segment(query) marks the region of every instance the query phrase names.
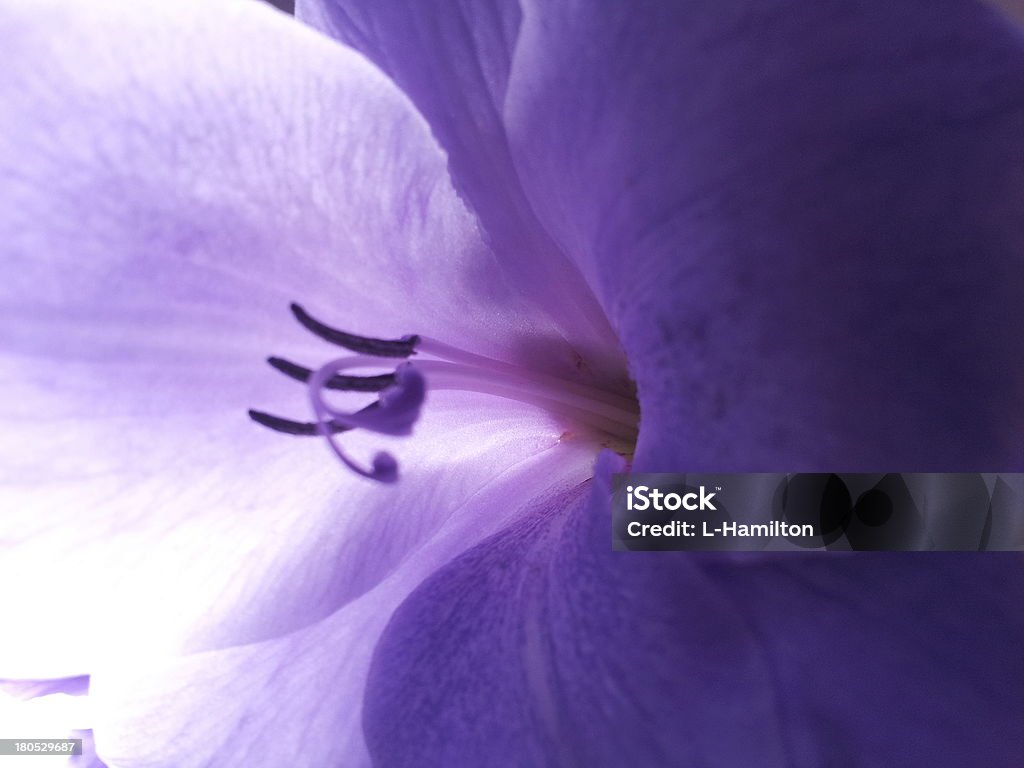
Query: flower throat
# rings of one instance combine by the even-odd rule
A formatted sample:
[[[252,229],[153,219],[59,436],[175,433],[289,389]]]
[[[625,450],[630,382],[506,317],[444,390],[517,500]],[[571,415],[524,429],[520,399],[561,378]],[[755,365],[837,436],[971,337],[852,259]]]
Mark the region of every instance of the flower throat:
[[[635,444],[639,414],[636,400],[473,353],[422,336],[410,335],[392,341],[359,336],[326,326],[294,302],[290,308],[298,323],[315,335],[354,354],[332,360],[315,370],[274,356],[266,361],[279,372],[306,384],[315,422],[295,421],[252,409],[248,415],[262,426],[285,434],[323,437],[339,460],[355,473],[380,482],[395,482],[398,477],[398,463],[391,454],[382,450],[374,455],[370,469],[359,465],[342,450],[336,435],[358,429],[394,436],[409,436],[424,404],[428,377],[431,389],[468,391],[488,394],[539,406],[605,438],[605,444],[625,451]],[[326,390],[378,394],[377,400],[355,412],[343,411],[326,402]],[[343,372],[387,365],[388,361],[400,361],[390,374],[354,375]]]

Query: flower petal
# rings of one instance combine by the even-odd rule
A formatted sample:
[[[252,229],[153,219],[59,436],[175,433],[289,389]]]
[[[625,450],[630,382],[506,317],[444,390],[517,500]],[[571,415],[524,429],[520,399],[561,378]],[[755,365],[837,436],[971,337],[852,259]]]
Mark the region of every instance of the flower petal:
[[[257,767],[343,765],[347,768],[369,765],[361,728],[363,689],[372,651],[393,610],[412,589],[439,566],[516,517],[573,492],[591,473],[592,452],[565,442],[518,465],[486,485],[460,505],[428,541],[374,589],[316,625],[268,641],[174,659],[138,659],[133,663],[116,665],[93,676],[90,694],[96,718],[94,725],[99,752],[110,764],[125,768],[137,766],[199,767],[213,765],[243,765]]]
[[[25,678],[87,673],[98,658],[133,646],[208,647],[272,636],[320,618],[375,584],[483,482],[556,441],[561,429],[541,414],[437,395],[415,438],[396,447],[406,486],[387,492],[348,475],[320,444],[269,433],[246,418],[249,406],[306,416],[304,392],[262,362],[268,352],[289,353],[315,367],[330,353],[288,316],[288,300],[307,300],[352,331],[399,335],[413,331],[458,338],[460,345],[515,359],[542,333],[493,272],[474,222],[448,183],[444,156],[407,100],[364,59],[259,3],[198,0],[153,6],[129,2],[9,2],[0,4],[0,32],[7,60],[0,77],[0,232],[4,245],[0,300],[0,543],[0,601],[19,619],[0,633],[0,674]],[[379,441],[356,434],[344,439],[357,455],[371,455]]]
[[[70,758],[58,756],[47,758],[34,755],[32,761],[24,763],[14,759],[12,768],[19,765],[60,766],[64,768],[107,768],[96,756],[91,731],[76,724],[89,718],[87,693],[89,681],[87,677],[66,679],[40,681],[26,680],[0,680],[0,739],[24,739],[30,736],[82,740],[81,754]]]
[[[6,105],[0,164],[5,180],[1,226],[7,245],[5,309],[19,325],[4,330],[19,347],[38,353],[45,342],[66,354],[76,340],[96,346],[102,320],[118,323],[120,335],[100,348],[119,348],[124,335],[149,342],[155,330],[170,326],[194,346],[225,339],[231,331],[259,352],[288,320],[288,301],[300,299],[335,325],[378,336],[412,333],[458,336],[461,345],[509,357],[527,343],[521,336],[554,332],[535,325],[523,305],[506,290],[475,224],[447,181],[446,159],[409,101],[363,58],[259,4],[190,0],[173,11],[143,10],[133,3],[105,0],[83,10],[79,3],[13,3],[4,20],[4,39],[13,59],[0,84]],[[82,327],[71,339],[58,323],[72,320]]]
[[[515,162],[535,211],[593,283],[620,334],[638,385],[644,418],[636,465],[653,470],[862,468],[966,469],[1022,467],[1024,356],[1019,354],[1024,292],[1024,43],[1001,15],[974,1],[944,0],[924,14],[918,6],[880,2],[740,5],[700,1],[614,7],[597,14],[584,2],[527,3],[505,104],[505,121]]]
[[[476,213],[510,282],[545,310],[551,320],[596,373],[614,372],[624,366],[614,335],[601,308],[575,268],[541,226],[523,191],[510,154],[502,115],[522,18],[518,0],[487,0],[483,2],[455,2],[436,0],[411,4],[376,0],[297,0],[296,17],[361,51],[393,79],[419,108],[450,158],[450,167],[456,186]]]
[[[1024,712],[1018,685],[1024,674],[1018,639],[1024,631],[1024,574],[1019,556],[896,558],[883,555],[752,557],[695,556],[691,553],[612,553],[608,476],[599,471],[593,495],[582,494],[566,508],[540,511],[470,550],[422,584],[397,611],[377,648],[368,684],[364,728],[375,767],[442,766],[509,765],[807,766],[833,764],[838,754],[846,766],[1010,765],[1024,744],[1018,724]],[[919,620],[907,621],[908,607]]]

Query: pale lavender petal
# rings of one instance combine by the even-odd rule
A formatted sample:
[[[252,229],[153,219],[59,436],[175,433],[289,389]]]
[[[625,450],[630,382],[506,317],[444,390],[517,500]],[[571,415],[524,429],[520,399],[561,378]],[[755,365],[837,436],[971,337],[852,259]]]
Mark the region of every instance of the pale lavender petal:
[[[250,406],[309,419],[305,392],[263,362],[273,352],[317,366],[337,353],[296,325],[287,302],[305,300],[343,328],[378,335],[426,332],[514,359],[540,337],[549,338],[492,275],[490,254],[448,180],[444,156],[407,100],[363,58],[259,3],[192,1],[154,7],[110,0],[101,2],[5,2],[0,7],[5,63],[0,79],[0,228],[4,257],[0,282],[0,510],[0,602],[17,620],[0,633],[0,675],[41,677],[86,673],[98,658],[147,647],[207,647],[271,637],[320,618],[375,584],[486,480],[556,441],[561,429],[542,415],[437,396],[412,439],[391,447],[409,484],[389,494],[345,471],[320,443],[271,433],[248,420]],[[358,457],[384,446],[376,436],[351,435],[345,442]]]
[[[73,731],[71,738],[81,739],[83,743],[81,755],[70,758],[67,768],[108,768],[107,764],[102,761],[97,755],[95,745],[94,735],[92,729]]]
[[[796,555],[747,559],[677,553],[612,553],[607,479],[599,470],[593,494],[564,498],[480,544],[431,577],[398,609],[377,649],[368,684],[364,728],[376,767],[457,768],[484,765],[689,766],[908,766],[1011,765],[1024,747],[1021,636],[1024,631],[1024,572],[1019,555],[904,558],[881,555]]]
[[[84,695],[88,692],[89,679],[87,675],[72,677],[40,680],[26,679],[0,679],[0,692],[17,699],[26,700],[42,696],[59,693],[76,696]]]
[[[42,738],[78,739],[82,741],[80,754],[71,757],[32,755],[30,761],[22,762],[17,755],[5,757],[5,763],[11,762],[12,767],[21,765],[58,766],[65,768],[106,768],[95,754],[92,730],[80,725],[88,719],[88,676],[48,680],[20,680],[0,679],[0,738],[27,739]]]
[[[644,419],[636,466],[651,470],[856,468],[1005,469],[1024,467],[1024,357],[1020,353],[1024,284],[1024,38],[996,12],[972,0],[944,0],[927,8],[905,3],[734,4],[699,0],[593,10],[584,2],[527,3],[504,105],[515,162],[534,208],[592,281],[619,331],[640,391]]]
[[[173,659],[140,659],[114,665],[94,675],[91,691],[98,751],[106,761],[121,768],[170,765],[176,768],[205,768],[212,765],[244,765],[250,768],[278,768],[283,765],[359,767],[369,765],[361,724],[364,685],[372,651],[393,610],[425,577],[466,549],[517,517],[528,514],[584,484],[591,470],[592,451],[564,442],[520,463],[481,487],[461,504],[449,504],[451,516],[403,565],[365,595],[314,626],[264,642]],[[419,503],[432,503],[427,495]]]
[[[522,20],[519,0],[401,2],[374,0],[298,0],[297,17],[360,50],[393,79],[419,108],[450,158],[450,168],[457,188],[478,216],[510,285],[531,296],[595,372],[615,371],[624,364],[604,313],[574,266],[540,224],[531,203],[524,194],[510,154],[503,113]]]

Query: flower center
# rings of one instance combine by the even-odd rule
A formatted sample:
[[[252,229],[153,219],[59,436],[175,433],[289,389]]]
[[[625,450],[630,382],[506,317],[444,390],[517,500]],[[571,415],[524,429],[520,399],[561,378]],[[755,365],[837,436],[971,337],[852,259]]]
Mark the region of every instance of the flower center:
[[[336,435],[358,428],[386,435],[409,436],[424,404],[428,378],[430,389],[484,393],[542,407],[587,432],[621,453],[631,453],[636,440],[640,412],[635,399],[585,384],[503,362],[418,335],[411,335],[391,341],[354,335],[322,324],[294,302],[290,309],[301,325],[317,336],[354,354],[332,360],[315,370],[278,357],[268,357],[268,363],[281,373],[306,384],[315,422],[296,421],[250,409],[249,416],[263,426],[284,434],[324,437],[335,455],[352,471],[380,482],[394,482],[398,476],[398,464],[392,455],[384,451],[377,452],[369,470],[350,458],[341,448]],[[379,394],[376,401],[356,412],[341,410],[327,402],[325,394],[329,390]],[[390,374],[355,375],[342,372],[384,366],[387,360],[401,360]]]

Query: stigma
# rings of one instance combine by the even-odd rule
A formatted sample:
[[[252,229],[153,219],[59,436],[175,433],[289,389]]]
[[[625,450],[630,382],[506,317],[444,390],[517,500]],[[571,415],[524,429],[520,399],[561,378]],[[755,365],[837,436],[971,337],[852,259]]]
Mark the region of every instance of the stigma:
[[[358,429],[390,436],[409,436],[422,411],[428,388],[482,393],[534,405],[555,414],[574,427],[570,434],[580,432],[596,437],[601,443],[622,453],[631,452],[636,440],[640,411],[634,398],[473,353],[418,334],[390,340],[357,335],[328,326],[310,315],[304,308],[294,302],[290,308],[295,319],[309,332],[349,353],[313,369],[273,355],[266,360],[276,371],[305,384],[313,421],[298,421],[251,409],[248,416],[260,425],[280,433],[298,436],[318,436],[324,439],[338,460],[356,474],[382,483],[394,483],[398,478],[398,461],[387,451],[376,452],[369,468],[349,456],[341,447],[338,435]],[[353,412],[335,407],[326,398],[327,391],[338,391],[376,394],[378,399]],[[390,372],[356,376],[350,371],[394,366]]]

